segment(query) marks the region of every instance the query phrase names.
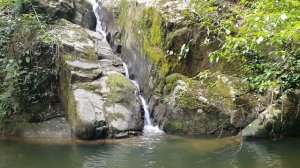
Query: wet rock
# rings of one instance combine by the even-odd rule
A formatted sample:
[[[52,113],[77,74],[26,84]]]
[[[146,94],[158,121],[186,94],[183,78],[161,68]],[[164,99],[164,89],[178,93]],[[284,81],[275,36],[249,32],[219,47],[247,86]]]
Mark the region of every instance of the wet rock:
[[[76,2],[75,3],[75,10],[76,12],[74,17],[72,20],[73,22],[86,28],[90,30],[95,30],[97,22],[97,20],[95,14],[94,14],[92,5],[90,4],[88,0],[80,0]]]
[[[125,132],[116,133],[114,136],[116,138],[124,138],[129,137],[129,133],[127,131]]]
[[[21,124],[17,131],[18,133],[22,138],[34,139],[56,139],[67,138],[71,138],[71,130],[67,121],[66,118],[62,117],[58,117],[50,120],[38,123],[30,124],[23,123],[24,125]]]
[[[258,119],[256,119],[252,122],[240,132],[240,135],[244,137],[245,138],[264,138],[268,137],[268,131],[266,129],[265,125],[263,123],[263,119],[262,121],[259,117]]]
[[[121,53],[122,45],[118,43],[115,43],[114,46],[114,51],[119,54]]]

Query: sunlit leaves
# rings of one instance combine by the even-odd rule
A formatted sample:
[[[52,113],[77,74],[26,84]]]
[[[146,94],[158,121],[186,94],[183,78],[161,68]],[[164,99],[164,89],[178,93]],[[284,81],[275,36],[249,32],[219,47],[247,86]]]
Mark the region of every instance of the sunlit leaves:
[[[216,60],[220,57],[225,58],[229,61],[238,61],[243,60],[244,64],[243,70],[245,79],[249,84],[249,88],[253,90],[257,90],[261,92],[266,91],[275,86],[285,92],[287,92],[293,89],[299,88],[300,78],[299,46],[300,44],[300,2],[297,0],[276,1],[272,0],[260,0],[251,2],[247,1],[242,1],[236,5],[233,11],[239,11],[237,18],[242,18],[238,20],[231,21],[231,25],[237,27],[235,35],[227,34],[225,40],[220,49],[210,54],[210,60]],[[221,23],[230,23],[230,22],[222,19]]]

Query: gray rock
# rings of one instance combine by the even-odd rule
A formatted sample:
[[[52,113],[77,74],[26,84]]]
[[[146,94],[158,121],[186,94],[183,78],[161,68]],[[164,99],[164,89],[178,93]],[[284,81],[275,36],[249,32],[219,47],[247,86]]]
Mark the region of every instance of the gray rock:
[[[72,128],[75,133],[76,137],[82,138],[85,139],[93,139],[101,137],[106,137],[107,126],[106,125],[105,113],[103,110],[104,101],[103,101],[102,97],[97,94],[87,91],[83,89],[78,89],[74,90],[75,107],[74,111],[70,114],[72,116],[69,116],[72,124]]]
[[[122,75],[117,73],[115,74],[110,74],[106,77],[100,78],[101,88],[102,89],[101,94],[106,97],[106,104],[104,108],[106,113],[107,119],[111,129],[115,131],[126,131],[133,130],[131,131],[141,130],[141,126],[142,124],[140,111],[141,111],[139,102],[138,101],[138,97],[136,94],[136,89],[133,83],[127,79]]]
[[[268,132],[265,125],[263,124],[263,120],[259,118],[257,119],[256,119],[250,124],[246,127],[239,133],[242,137],[247,138],[265,138],[269,136],[268,133]]]
[[[116,138],[124,138],[129,137],[129,132],[127,131],[125,132],[116,133],[114,136]]]
[[[117,57],[109,46],[107,42],[101,41],[101,38],[92,32],[84,29],[79,26],[64,20],[59,20],[49,33],[62,45],[60,53],[62,53],[58,65],[62,65],[59,72],[60,78],[60,97],[68,117],[71,128],[76,137],[82,139],[94,139],[112,137],[124,137],[116,134],[123,133],[130,131],[141,131],[141,125],[140,105],[136,93],[136,89],[133,83],[124,76],[124,68],[121,59]],[[98,60],[98,55],[106,59]],[[62,27],[69,31],[63,31]]]
[[[90,9],[86,10],[83,14],[81,22],[82,26],[86,28],[91,30],[95,30],[97,21],[95,16],[92,10],[93,9]]]
[[[48,33],[62,45],[61,52],[63,53],[62,56],[65,60],[70,61],[75,61],[79,58],[75,58],[78,57],[90,61],[96,61],[97,59],[97,51],[94,43],[87,32],[83,28],[78,25],[74,24],[63,19],[62,20],[58,20],[57,22]]]
[[[22,138],[31,139],[52,139],[56,140],[64,138],[71,138],[71,130],[67,121],[66,118],[62,117],[58,117],[50,120],[39,123],[30,124],[26,124],[19,128],[19,132],[20,132]]]
[[[123,65],[119,65],[114,62],[113,60],[103,59],[99,61],[101,66],[102,75],[107,75],[112,74],[112,72],[116,73],[123,74],[125,75],[125,71]]]
[[[35,0],[38,6],[38,8],[37,10],[42,13],[46,13],[49,17],[55,20],[55,19],[62,18],[69,20],[71,20],[73,17],[75,13],[75,7],[73,1],[74,0],[59,0],[61,1],[53,0]]]
[[[38,11],[42,13],[46,13],[50,18],[54,20],[63,18],[67,20],[91,30],[95,30],[96,26],[96,18],[94,14],[93,9],[90,3],[86,0],[76,0],[78,1],[70,0],[59,0],[61,1],[53,0],[38,0],[40,1],[35,0],[38,6]]]

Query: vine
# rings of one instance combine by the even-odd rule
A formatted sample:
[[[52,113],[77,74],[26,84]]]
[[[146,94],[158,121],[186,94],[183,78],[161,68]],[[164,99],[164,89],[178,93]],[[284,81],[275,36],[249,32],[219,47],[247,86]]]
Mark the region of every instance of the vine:
[[[1,71],[0,76],[1,83],[0,88],[0,124],[9,122],[14,113],[27,111],[30,106],[46,100],[50,102],[56,94],[57,71],[55,68],[55,56],[56,47],[52,38],[45,33],[46,26],[44,17],[36,12],[35,8],[32,2],[28,0],[17,0],[3,5],[0,10],[6,10],[8,11],[6,15],[0,17],[0,24],[5,26],[0,28],[0,67]],[[21,11],[25,7],[30,7],[30,11]],[[41,39],[37,41],[36,39]]]

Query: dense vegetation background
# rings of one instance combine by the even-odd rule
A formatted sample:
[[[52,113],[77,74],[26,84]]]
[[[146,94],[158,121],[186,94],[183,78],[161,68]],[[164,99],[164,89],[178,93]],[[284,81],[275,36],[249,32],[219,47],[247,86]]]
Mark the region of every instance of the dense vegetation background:
[[[242,84],[247,92],[252,92],[263,95],[269,93],[280,95],[290,94],[299,89],[300,83],[300,50],[299,46],[300,38],[300,2],[296,0],[243,0],[239,1],[231,0],[222,1],[214,0],[191,0],[190,5],[194,10],[195,17],[202,27],[206,29],[206,38],[203,43],[208,44],[214,41],[219,41],[219,48],[209,55],[212,64],[218,64],[222,61],[236,65],[235,76],[244,79]],[[0,92],[0,117],[3,122],[17,112],[23,112],[33,105],[42,102],[49,102],[52,97],[56,94],[57,69],[55,67],[55,58],[53,57],[56,45],[46,31],[49,18],[36,12],[35,2],[30,0],[14,0],[9,1],[0,1],[0,64],[1,72],[0,77],[1,81]],[[188,52],[188,48],[184,46],[181,51],[183,59]],[[39,37],[43,37],[38,44],[31,43],[33,38]],[[206,72],[199,75],[207,74],[212,75],[219,72]]]
[[[10,0],[8,1],[0,1],[0,81],[0,124],[9,122],[11,117],[14,114],[18,112],[24,112],[36,104],[43,102],[50,102],[50,100],[56,92],[56,88],[55,83],[56,79],[55,58],[53,57],[54,47],[55,47],[53,41],[46,35],[46,25],[47,17],[39,14],[36,12],[34,2],[30,0]],[[38,37],[42,37],[39,43],[34,42],[34,39]]]

